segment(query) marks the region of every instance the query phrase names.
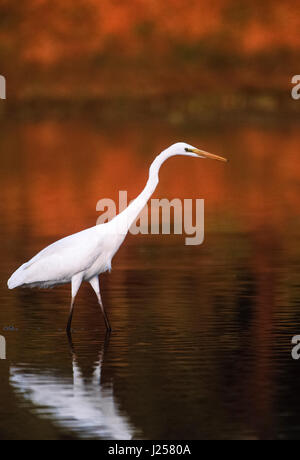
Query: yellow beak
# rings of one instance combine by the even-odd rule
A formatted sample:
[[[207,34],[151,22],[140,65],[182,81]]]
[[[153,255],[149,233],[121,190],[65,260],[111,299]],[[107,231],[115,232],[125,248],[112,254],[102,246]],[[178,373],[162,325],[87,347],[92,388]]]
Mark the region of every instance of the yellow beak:
[[[198,149],[194,148],[196,149],[188,149],[188,151],[198,154],[200,157],[207,158],[220,161],[227,162],[229,161],[225,158],[217,155],[212,154],[202,150]]]

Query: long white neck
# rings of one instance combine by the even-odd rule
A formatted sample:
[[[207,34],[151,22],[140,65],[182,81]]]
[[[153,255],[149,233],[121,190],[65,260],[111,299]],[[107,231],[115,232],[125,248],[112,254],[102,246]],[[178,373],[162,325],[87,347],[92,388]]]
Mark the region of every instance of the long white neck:
[[[151,165],[149,171],[149,177],[147,183],[145,187],[138,197],[131,202],[127,208],[115,217],[114,222],[122,229],[122,233],[126,233],[130,227],[135,221],[143,209],[154,192],[159,182],[159,176],[158,174],[161,166],[167,158],[174,155],[164,150],[160,155],[157,156]]]

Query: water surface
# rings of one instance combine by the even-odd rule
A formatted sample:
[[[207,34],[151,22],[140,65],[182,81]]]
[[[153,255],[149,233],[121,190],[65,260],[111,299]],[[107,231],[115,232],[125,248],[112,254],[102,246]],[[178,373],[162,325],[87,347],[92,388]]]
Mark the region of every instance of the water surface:
[[[7,340],[7,359],[0,361],[0,435],[2,439],[264,439],[300,438],[300,362],[291,359],[291,338],[300,333],[300,248],[299,223],[300,165],[299,158],[300,136],[299,123],[279,125],[252,124],[200,126],[176,126],[149,122],[99,125],[93,122],[44,120],[6,124],[1,126],[1,187],[0,332]],[[229,164],[175,157],[163,166],[155,198],[205,198],[205,243],[199,246],[184,246],[184,236],[164,235],[129,235],[113,262],[113,272],[101,277],[102,295],[115,332],[107,338],[95,296],[89,286],[83,286],[77,298],[71,342],[64,333],[69,307],[70,288],[65,286],[49,290],[7,290],[6,283],[12,271],[42,248],[59,238],[95,224],[97,218],[96,203],[101,197],[117,199],[119,190],[127,190],[130,199],[134,198],[145,184],[148,167],[156,153],[177,140],[184,140],[201,148],[230,158]]]

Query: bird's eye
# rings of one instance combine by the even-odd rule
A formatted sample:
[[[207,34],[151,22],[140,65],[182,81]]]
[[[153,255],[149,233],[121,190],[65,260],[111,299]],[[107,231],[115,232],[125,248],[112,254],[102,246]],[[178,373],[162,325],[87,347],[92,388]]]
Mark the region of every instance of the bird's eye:
[[[187,152],[191,152],[193,151],[189,148],[185,148],[185,151]]]

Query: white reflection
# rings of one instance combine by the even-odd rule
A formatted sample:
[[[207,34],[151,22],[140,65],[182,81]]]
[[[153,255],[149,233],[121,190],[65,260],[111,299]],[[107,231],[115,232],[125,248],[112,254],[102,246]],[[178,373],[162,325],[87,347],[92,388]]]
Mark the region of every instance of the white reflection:
[[[21,367],[15,366],[10,367],[10,382],[14,389],[18,392],[28,401],[35,405],[39,415],[44,417],[51,418],[54,423],[76,432],[79,436],[92,438],[125,440],[132,439],[133,430],[127,418],[120,411],[114,397],[112,383],[101,386],[101,374],[105,349],[108,344],[108,337],[98,360],[95,364],[95,368],[91,379],[87,382],[84,378],[78,365],[72,342],[70,342],[72,349],[73,382],[50,373],[38,374]]]

